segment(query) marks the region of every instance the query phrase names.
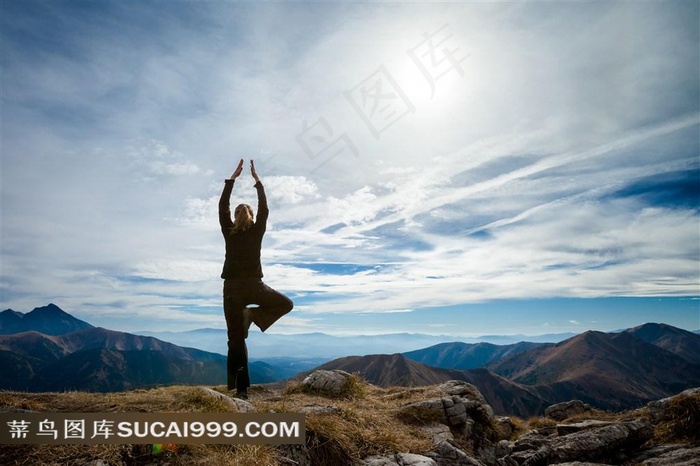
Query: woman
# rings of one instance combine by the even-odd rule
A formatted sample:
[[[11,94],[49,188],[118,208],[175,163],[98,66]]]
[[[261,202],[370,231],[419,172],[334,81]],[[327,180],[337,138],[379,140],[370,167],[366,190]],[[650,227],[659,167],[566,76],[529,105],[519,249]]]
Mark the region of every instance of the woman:
[[[235,181],[243,170],[243,158],[230,178],[226,179],[219,203],[219,217],[221,229],[226,242],[226,256],[221,276],[224,280],[223,304],[228,333],[227,383],[229,390],[236,389],[238,398],[247,399],[247,390],[250,385],[248,369],[248,358],[245,340],[251,323],[255,323],[263,332],[282,316],[292,310],[293,304],[289,298],[267,286],[262,280],[263,274],[260,260],[261,246],[269,212],[263,186],[257,174],[252,159],[250,166],[258,198],[257,220],[254,220],[252,208],[246,204],[239,204],[234,211],[234,221],[231,220],[230,199]],[[257,304],[258,308],[248,308],[248,304]]]

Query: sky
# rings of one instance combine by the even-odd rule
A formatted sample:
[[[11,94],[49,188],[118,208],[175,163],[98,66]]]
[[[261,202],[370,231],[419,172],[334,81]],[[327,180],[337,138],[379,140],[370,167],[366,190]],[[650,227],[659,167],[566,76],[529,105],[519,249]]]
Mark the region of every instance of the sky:
[[[368,2],[237,3],[221,1],[1,1],[2,186],[0,308],[24,312],[51,302],[91,324],[121,331],[176,331],[225,327],[221,302],[224,247],[216,212],[221,188],[242,157],[247,163],[230,202],[257,204],[247,160],[254,159],[268,197],[270,216],[261,254],[265,282],[294,300],[295,309],[267,331],[273,333],[377,334],[406,332],[464,336],[609,331],[659,321],[690,330],[700,329],[700,30],[698,2]]]

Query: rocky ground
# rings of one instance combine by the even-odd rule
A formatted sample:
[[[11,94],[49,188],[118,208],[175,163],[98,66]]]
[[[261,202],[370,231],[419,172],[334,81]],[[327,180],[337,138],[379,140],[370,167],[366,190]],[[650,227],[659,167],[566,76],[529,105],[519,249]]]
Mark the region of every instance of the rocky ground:
[[[477,388],[469,383],[455,380],[427,387],[374,387],[346,371],[314,371],[303,382],[251,387],[250,400],[240,400],[222,387],[167,387],[108,394],[78,392],[46,393],[0,392],[0,411],[77,412],[139,411],[144,412],[301,412],[306,414],[306,442],[304,446],[240,445],[182,445],[157,456],[144,445],[0,446],[0,465],[65,465],[88,466],[127,465],[283,465],[330,466],[346,465],[369,466],[528,466],[558,464],[585,466],[608,464],[631,466],[675,465],[680,466],[700,465],[700,389],[689,390],[670,398],[653,402],[642,408],[622,413],[600,412],[577,400],[548,407],[544,416],[525,420],[513,417],[496,416]]]
[[[443,395],[396,407],[398,416],[405,421],[415,423],[417,429],[428,434],[432,444],[431,451],[420,454],[401,452],[367,457],[357,463],[366,466],[462,466],[540,466],[553,464],[587,466],[602,464],[651,466],[655,465],[700,466],[700,418],[700,388],[689,390],[674,397],[650,403],[646,408],[631,412],[613,415],[598,412],[577,400],[548,407],[544,417],[532,429],[509,417],[495,417],[492,410],[476,387],[463,381],[449,381],[436,387]],[[332,396],[341,392],[342,377],[351,377],[338,371],[325,373],[316,371],[303,382],[306,390],[325,392]],[[309,457],[298,453],[294,458],[297,464],[313,464]]]

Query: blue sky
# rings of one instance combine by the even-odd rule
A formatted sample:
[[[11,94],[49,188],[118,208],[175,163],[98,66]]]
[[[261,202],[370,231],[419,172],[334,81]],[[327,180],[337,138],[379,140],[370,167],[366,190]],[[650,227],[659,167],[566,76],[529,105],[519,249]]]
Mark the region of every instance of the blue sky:
[[[471,336],[487,334],[535,334],[620,329],[655,320],[692,330],[700,328],[699,214],[700,40],[697,2],[655,3],[558,3],[554,2],[398,3],[62,2],[2,1],[2,250],[1,307],[26,312],[51,301],[92,324],[125,331],[223,328],[220,273],[224,250],[215,209],[222,186],[240,158],[254,159],[267,190],[271,213],[262,253],[265,281],[294,299],[296,309],[269,330],[278,333],[321,332],[339,334],[413,332]],[[233,202],[256,202],[247,169],[234,190]]]

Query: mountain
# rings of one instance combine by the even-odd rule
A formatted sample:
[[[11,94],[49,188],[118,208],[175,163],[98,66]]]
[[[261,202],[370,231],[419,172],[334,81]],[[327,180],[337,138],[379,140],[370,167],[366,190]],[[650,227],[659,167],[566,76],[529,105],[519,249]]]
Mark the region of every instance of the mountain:
[[[536,347],[552,344],[523,342],[507,345],[496,345],[489,343],[479,343],[473,344],[457,342],[439,344],[426,348],[403,353],[407,358],[431,366],[452,369],[476,369],[509,355],[519,353]]]
[[[649,323],[626,330],[626,332],[631,334],[647,342],[673,353],[694,364],[700,364],[700,335],[665,324]]]
[[[395,333],[372,335],[339,336],[321,333],[289,334],[262,333],[252,326],[247,342],[250,356],[263,359],[287,357],[292,354],[299,358],[323,358],[327,360],[352,355],[386,354],[403,353],[455,340],[455,336],[408,333]],[[135,333],[142,335],[150,336],[182,346],[195,347],[206,351],[224,354],[226,350],[226,330],[209,328],[180,332],[163,332],[141,331]],[[545,343],[559,342],[574,335],[566,333],[535,336],[515,335],[500,336],[494,335],[463,339],[463,343],[472,343],[513,344],[525,341]]]
[[[258,359],[249,361],[249,367],[252,374],[253,368],[258,362],[274,368],[274,373],[267,372],[268,375],[274,375],[274,381],[278,381],[291,378],[302,372],[309,371],[329,361],[329,358],[308,358],[286,357]]]
[[[383,353],[390,354],[407,351],[440,343],[450,338],[446,336],[402,333],[396,334],[345,336],[330,335],[318,332],[301,334],[287,334],[263,333],[252,327],[247,342],[250,357],[263,359],[287,357],[291,354],[298,358],[324,358],[328,360],[353,354],[359,350],[364,354]],[[195,347],[211,352],[226,353],[226,329],[199,329],[186,332],[158,332],[142,331],[137,333],[154,337],[183,346]]]
[[[497,412],[524,416],[540,414],[544,406],[579,398],[597,409],[616,410],[636,408],[649,401],[670,396],[685,389],[700,386],[700,366],[689,361],[698,356],[692,346],[695,336],[671,327],[654,324],[612,334],[590,331],[555,344],[516,345],[506,348],[449,343],[411,352],[406,354],[358,356],[337,359],[322,365],[318,369],[338,369],[358,373],[369,382],[381,386],[421,386],[440,383],[450,379],[465,380],[477,386]],[[460,370],[431,367],[409,359],[408,355],[436,364],[478,364],[490,358],[494,360],[481,369]],[[642,340],[637,333],[659,345]],[[663,345],[679,354],[663,349]]]
[[[88,323],[76,318],[65,312],[53,303],[46,306],[37,308],[26,314],[8,309],[0,313],[0,335],[5,335],[19,333],[29,331],[36,331],[48,335],[58,335],[94,327]]]
[[[111,392],[128,390],[140,387],[169,384],[200,384],[213,385],[225,383],[226,359],[210,359],[206,361],[184,360],[169,355],[162,351],[142,350],[119,350],[102,348],[79,351],[44,366],[40,372],[32,381],[32,391],[64,391],[69,390]]]
[[[185,348],[150,337],[141,336],[99,328],[92,327],[88,329],[61,335],[47,335],[34,331],[27,332],[11,335],[0,336],[0,350],[4,350],[41,359],[58,359],[76,352],[97,349],[110,349],[122,351],[159,351],[170,357],[186,360],[219,360],[224,356],[192,348]]]
[[[627,332],[616,334],[589,331],[555,345],[534,348],[524,352],[506,357],[486,366],[490,370],[516,383],[536,387],[541,396],[554,402],[572,399],[580,399],[598,408],[616,410],[640,406],[651,400],[665,397],[692,387],[700,386],[700,366],[691,363],[677,355],[646,342]]]
[[[46,335],[35,331],[0,336],[0,372],[11,375],[0,380],[0,388],[33,391],[79,390],[94,391],[118,391],[141,386],[170,383],[185,383],[218,384],[225,383],[226,360],[224,356],[190,348],[184,348],[149,337],[144,337],[98,328],[91,328],[62,335]]]
[[[352,356],[333,360],[317,368],[321,370],[339,369],[352,373],[357,373],[369,383],[383,387],[399,386],[412,387],[433,385],[452,380],[463,380],[477,386],[496,413],[516,415],[526,417],[541,413],[550,403],[539,395],[536,390],[510,381],[484,369],[466,371],[435,368],[414,361],[400,354],[386,355]]]

